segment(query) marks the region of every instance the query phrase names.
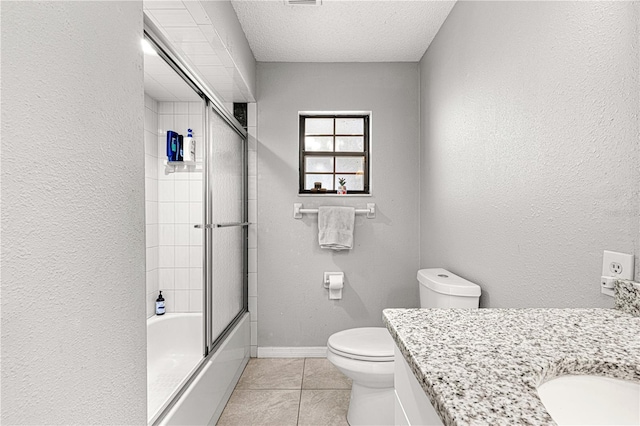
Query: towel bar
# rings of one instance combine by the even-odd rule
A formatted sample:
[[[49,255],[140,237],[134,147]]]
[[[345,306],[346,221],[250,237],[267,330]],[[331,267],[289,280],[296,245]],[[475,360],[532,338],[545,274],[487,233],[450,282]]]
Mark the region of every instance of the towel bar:
[[[301,219],[303,214],[318,214],[318,209],[304,209],[302,203],[294,203],[294,211],[293,215],[295,219]],[[355,212],[357,214],[366,214],[367,218],[371,219],[375,218],[376,208],[375,203],[367,203],[367,209],[356,209]]]

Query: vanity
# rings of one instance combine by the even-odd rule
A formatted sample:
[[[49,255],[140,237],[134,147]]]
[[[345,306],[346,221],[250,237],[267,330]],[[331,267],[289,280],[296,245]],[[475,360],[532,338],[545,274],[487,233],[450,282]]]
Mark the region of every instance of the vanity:
[[[539,395],[537,387],[557,377],[571,375],[598,376],[624,380],[633,386],[640,384],[640,287],[631,283],[618,282],[615,309],[386,309],[383,314],[385,324],[396,344],[395,371],[396,425],[440,424],[449,425],[489,424],[556,425]],[[640,416],[640,397],[636,411]],[[634,411],[636,407],[626,407]]]

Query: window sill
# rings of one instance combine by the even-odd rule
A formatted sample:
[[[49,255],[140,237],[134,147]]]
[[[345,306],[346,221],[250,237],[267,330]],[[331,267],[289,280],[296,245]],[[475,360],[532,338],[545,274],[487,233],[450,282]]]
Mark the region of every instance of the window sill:
[[[328,194],[324,193],[326,194],[297,194],[298,197],[322,197],[320,198],[329,197],[334,197],[338,198],[349,197],[371,197],[374,195],[370,194],[348,194],[350,193],[338,195],[339,194],[331,194],[333,193]]]

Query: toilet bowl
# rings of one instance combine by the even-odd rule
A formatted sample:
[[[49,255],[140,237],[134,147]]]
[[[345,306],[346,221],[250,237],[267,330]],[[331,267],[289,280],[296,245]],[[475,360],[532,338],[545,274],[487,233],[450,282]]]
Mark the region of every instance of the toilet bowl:
[[[370,425],[392,425],[394,421],[394,411],[387,408],[394,406],[394,343],[386,328],[376,327],[368,327],[345,330],[334,334],[329,338],[327,345],[327,359],[335,365],[343,374],[352,379],[352,385],[350,403],[347,416],[348,421],[351,426]]]
[[[339,370],[353,381],[347,420],[351,426],[378,425],[394,425],[394,413],[395,396],[394,387],[394,343],[386,328],[376,327],[350,329],[338,332],[329,337],[327,344],[327,359],[335,365]],[[479,286],[441,268],[419,269],[417,276],[419,282],[420,304],[422,308],[478,308],[481,290]]]

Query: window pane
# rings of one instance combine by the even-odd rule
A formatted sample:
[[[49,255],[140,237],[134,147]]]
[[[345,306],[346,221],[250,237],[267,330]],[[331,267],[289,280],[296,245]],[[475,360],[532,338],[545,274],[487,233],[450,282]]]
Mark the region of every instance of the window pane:
[[[339,184],[338,179],[343,178],[346,180],[345,187],[346,185],[347,191],[352,191],[357,190],[361,191],[364,190],[364,186],[363,182],[364,176],[363,174],[353,175],[339,175],[339,174],[335,176],[335,180],[336,188]]]
[[[364,152],[364,137],[336,137],[336,152]]]
[[[312,157],[305,157],[305,172],[333,172],[333,157]]]
[[[346,181],[347,191],[363,193],[366,187],[368,194],[369,182],[365,180],[365,172],[368,166],[368,117],[361,117],[337,116],[328,112],[322,115],[310,116],[300,115],[304,129],[300,139],[301,153],[299,170],[302,175],[302,184],[301,193],[314,192],[314,182],[319,182],[322,189],[334,193],[339,186],[338,179],[343,177]]]
[[[305,139],[305,151],[333,151],[333,137],[314,137],[306,136]]]
[[[364,134],[364,118],[340,118],[336,120],[336,134],[360,135]]]
[[[316,174],[306,174],[305,177],[305,189],[310,190],[314,188],[314,182],[322,182],[322,188],[329,190],[334,190],[333,181],[334,175],[330,174],[324,174],[320,175]]]
[[[305,135],[315,135],[320,134],[329,135],[333,134],[333,118],[305,118]]]
[[[363,172],[364,168],[364,157],[336,157],[336,172]]]

